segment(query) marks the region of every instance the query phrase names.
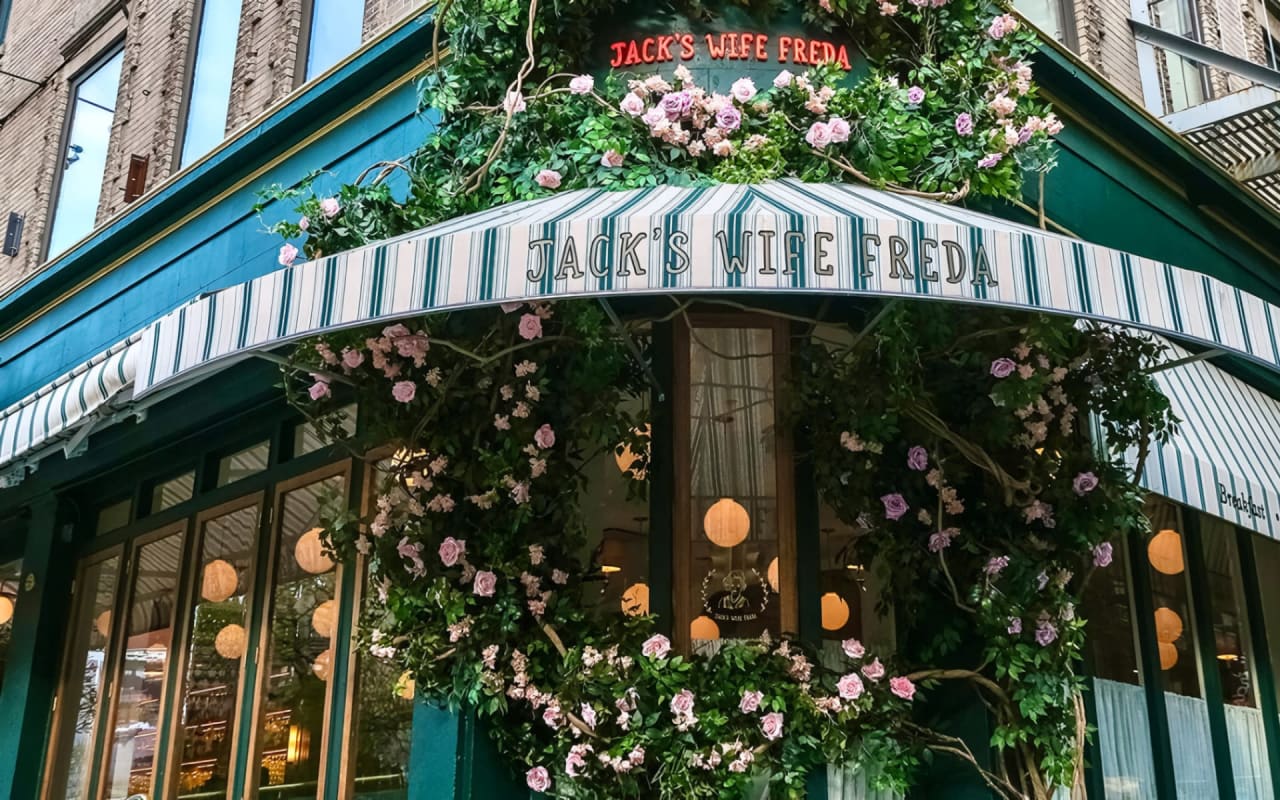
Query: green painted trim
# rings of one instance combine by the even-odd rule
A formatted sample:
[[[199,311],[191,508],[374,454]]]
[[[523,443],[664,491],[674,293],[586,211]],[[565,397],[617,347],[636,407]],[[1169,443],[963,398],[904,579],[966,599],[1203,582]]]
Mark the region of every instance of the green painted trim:
[[[819,499],[810,452],[808,437],[804,431],[793,431],[794,451],[797,455],[794,465],[794,495],[796,551],[796,587],[821,587],[821,541]],[[799,634],[802,641],[818,649],[822,648],[821,605],[818,591],[797,591],[798,604]],[[819,769],[809,775],[806,782],[806,797],[816,800],[827,798],[829,791],[827,769]]]
[[[188,520],[184,533],[183,547],[180,565],[178,590],[176,594],[170,653],[166,670],[165,688],[160,701],[159,733],[157,739],[153,794],[157,797],[166,797],[170,749],[173,743],[173,727],[169,723],[174,717],[174,705],[178,699],[178,693],[182,678],[179,668],[186,639],[189,617],[187,610],[195,591],[194,573],[198,568],[197,544],[200,533],[192,521]]]
[[[354,604],[361,575],[353,565],[344,565],[341,571],[342,580],[337,589],[339,612],[334,655],[335,666],[331,688],[328,745],[326,757],[324,800],[338,800],[345,792],[341,774],[349,721],[346,717],[346,700],[348,692],[358,692],[358,667],[352,664],[351,651],[357,633],[359,609]],[[361,509],[365,479],[365,463],[358,459],[353,459],[348,484],[348,507],[357,514]]]
[[[1277,665],[1270,663],[1269,635],[1280,635],[1280,631],[1268,631],[1255,554],[1255,535],[1242,528],[1236,528],[1243,591],[1251,636],[1251,642],[1258,686],[1259,703],[1267,746],[1269,771],[1274,795],[1280,798],[1280,705],[1277,701],[1275,669]]]
[[[1138,624],[1138,642],[1147,707],[1157,796],[1158,800],[1178,800],[1176,781],[1156,633],[1154,626],[1154,609],[1152,599],[1152,585],[1146,568],[1145,545],[1141,532],[1130,532],[1128,549],[1135,613]]]
[[[1236,800],[1236,794],[1231,762],[1230,745],[1222,697],[1222,688],[1216,660],[1215,639],[1212,622],[1213,611],[1198,511],[1184,511],[1184,538],[1194,620],[1199,646],[1199,654],[1205,699],[1208,715],[1215,771],[1219,792],[1219,800]]]
[[[462,736],[462,723],[458,714],[427,702],[422,694],[418,694],[415,704],[411,738],[407,800],[453,800],[457,795],[457,775],[462,756],[460,748]]]
[[[243,683],[236,726],[235,757],[232,761],[239,767],[232,777],[232,797],[247,797],[246,778],[250,771],[246,767],[252,756],[251,744],[253,718],[255,713],[259,678],[258,674],[261,663],[266,654],[262,650],[262,632],[272,609],[266,607],[268,595],[274,582],[276,567],[271,551],[276,542],[272,533],[276,494],[272,486],[265,490],[259,515],[258,536],[258,548],[253,565],[255,576],[252,602],[249,608],[249,649],[244,659]],[[269,649],[270,641],[264,646]]]
[[[651,394],[651,456],[648,474],[649,483],[650,548],[649,557],[650,611],[656,618],[658,627],[671,633],[674,619],[673,599],[674,507],[675,492],[673,467],[674,459],[674,326],[670,321],[653,325],[650,355],[653,373],[661,388]]]
[[[1091,800],[1105,800],[1106,796],[1098,730],[1098,716],[1095,692],[1095,685],[1092,666],[1090,663],[1086,668],[1085,685],[1083,692],[1083,700],[1087,722],[1093,732],[1086,740],[1084,756],[1085,760],[1084,781],[1087,798]]]

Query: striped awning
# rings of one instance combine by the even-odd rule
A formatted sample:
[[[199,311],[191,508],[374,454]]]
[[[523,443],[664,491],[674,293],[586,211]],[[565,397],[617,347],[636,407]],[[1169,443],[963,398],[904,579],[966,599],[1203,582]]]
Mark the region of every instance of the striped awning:
[[[947,205],[847,184],[818,185],[785,180],[760,185],[668,186],[621,192],[582,190],[469,215],[404,236],[291,267],[205,296],[166,315],[143,332],[135,393],[140,396],[243,355],[317,333],[431,311],[520,300],[635,294],[767,292],[924,298],[1023,307],[1136,326],[1225,349],[1280,370],[1280,310],[1257,297],[1204,274]]]
[[[1177,435],[1166,445],[1154,448],[1146,460],[1140,482],[1150,490],[1272,537],[1280,536],[1280,402],[1204,360],[1186,362],[1153,375],[1170,400],[1174,413],[1182,420]],[[1186,351],[1172,345],[1172,357],[1176,360],[1190,356]]]
[[[132,386],[134,378],[139,335],[121,342],[48,384],[0,413],[0,465],[6,464],[43,446],[50,445],[85,423]]]

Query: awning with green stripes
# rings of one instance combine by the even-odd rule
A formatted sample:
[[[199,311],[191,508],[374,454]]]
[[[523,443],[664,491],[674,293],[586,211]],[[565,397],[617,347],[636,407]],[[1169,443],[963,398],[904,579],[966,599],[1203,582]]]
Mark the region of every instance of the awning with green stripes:
[[[470,215],[401,237],[283,269],[201,297],[167,314],[115,348],[115,381],[62,415],[62,403],[44,398],[95,382],[102,357],[0,415],[0,465],[33,457],[32,452],[129,386],[139,407],[240,359],[316,334],[436,311],[527,300],[634,295],[744,294],[897,297],[1009,306],[1123,324],[1221,350],[1280,370],[1279,308],[1206,274],[935,202],[849,185],[818,185],[786,180],[766,184],[652,188],[625,192],[577,191]],[[1143,477],[1147,487],[1266,533],[1280,534],[1280,404],[1202,361],[1159,373],[1188,432],[1152,456]]]

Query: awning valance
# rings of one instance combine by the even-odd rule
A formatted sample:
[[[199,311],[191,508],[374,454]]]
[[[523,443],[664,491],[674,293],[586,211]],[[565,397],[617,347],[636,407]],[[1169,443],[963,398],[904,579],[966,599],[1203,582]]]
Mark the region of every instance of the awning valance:
[[[322,331],[437,310],[518,300],[632,294],[753,292],[901,296],[1025,307],[1136,326],[1229,350],[1280,370],[1280,308],[1207,275],[943,204],[847,184],[821,185],[785,180],[760,185],[668,186],[621,192],[582,190],[462,217],[408,235],[292,267],[208,295],[163,317],[145,331],[136,392],[140,397],[173,380],[208,369],[225,360]]]
[[[1153,448],[1145,463],[1141,483],[1153,491],[1272,537],[1280,536],[1280,402],[1205,361],[1189,361],[1153,375],[1171,402],[1174,413],[1182,420],[1178,432],[1168,444]],[[1188,358],[1189,353],[1173,345],[1173,359]]]

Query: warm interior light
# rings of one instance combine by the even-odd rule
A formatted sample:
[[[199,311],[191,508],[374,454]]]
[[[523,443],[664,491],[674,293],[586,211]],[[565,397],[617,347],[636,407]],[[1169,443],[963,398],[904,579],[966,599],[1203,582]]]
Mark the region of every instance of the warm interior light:
[[[241,658],[245,652],[247,640],[246,630],[242,626],[233,623],[225,626],[217,633],[214,643],[215,651],[224,658],[232,660]]]
[[[1181,537],[1176,531],[1169,529],[1164,529],[1151,539],[1147,548],[1149,562],[1156,571],[1166,575],[1179,575],[1185,570]]]
[[[702,615],[693,620],[690,626],[690,634],[692,639],[696,641],[703,640],[718,640],[720,637],[720,632],[718,626],[715,621],[708,616]]]
[[[650,588],[642,582],[633,584],[624,591],[621,600],[621,606],[623,613],[629,616],[641,616],[649,614],[650,604]]]
[[[1155,609],[1154,616],[1157,640],[1164,643],[1173,643],[1182,635],[1184,628],[1183,622],[1177,613],[1165,606]]]
[[[109,636],[111,621],[111,610],[105,610],[98,615],[95,619],[94,626],[98,633],[105,638]]]
[[[1233,653],[1222,653],[1217,656],[1218,660],[1226,662],[1232,662],[1236,661],[1240,659],[1240,655]]]
[[[836,631],[842,629],[848,623],[850,616],[850,609],[848,603],[838,594],[834,592],[828,592],[821,596],[821,618],[823,629],[830,631]]]
[[[394,688],[395,695],[401,699],[406,700],[411,700],[415,697],[416,683],[407,669],[400,676]]]
[[[296,724],[289,727],[288,743],[286,754],[287,763],[294,764],[307,761],[309,757],[309,730]]]
[[[776,593],[780,592],[779,583],[779,560],[776,556],[770,562],[767,569],[767,580],[772,591]]]
[[[329,648],[318,654],[312,666],[314,674],[323,681],[328,681],[331,675],[333,658],[332,648]]]
[[[328,639],[332,638],[337,618],[337,602],[331,598],[319,604],[312,613],[311,622],[312,627],[319,637]]]
[[[215,559],[204,566],[202,579],[201,596],[207,601],[217,603],[223,602],[232,596],[238,587],[239,580],[237,571],[233,565],[222,559]]]
[[[646,472],[643,464],[637,465],[641,458],[637,453],[633,452],[629,443],[623,443],[621,451],[615,451],[615,461],[621,473],[639,481],[645,480]],[[649,450],[648,441],[651,435],[651,426],[647,423],[642,430],[638,428],[632,429],[631,434],[636,438],[641,438],[645,440],[645,454],[647,458]]]
[[[12,619],[14,614],[14,604],[13,600],[6,596],[0,596],[0,625],[8,624]]]
[[[621,571],[621,567],[616,565],[601,565],[601,572],[607,574],[612,574],[617,573]]]
[[[710,507],[704,517],[704,530],[709,540],[721,547],[730,548],[742,543],[746,539],[750,524],[750,518],[745,508],[734,500],[727,498],[722,498]]]
[[[324,551],[321,539],[322,528],[316,527],[305,532],[298,540],[295,546],[295,558],[302,569],[311,574],[321,574],[333,569],[334,563]]]
[[[1159,642],[1159,654],[1161,669],[1166,671],[1171,669],[1177,664],[1178,658],[1178,653],[1175,645],[1169,642]]]

